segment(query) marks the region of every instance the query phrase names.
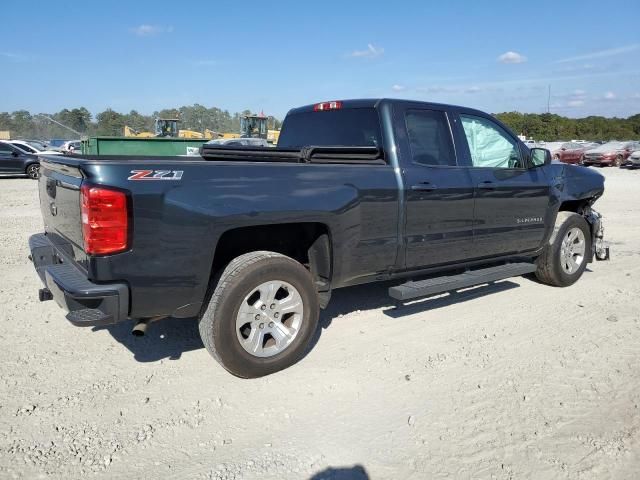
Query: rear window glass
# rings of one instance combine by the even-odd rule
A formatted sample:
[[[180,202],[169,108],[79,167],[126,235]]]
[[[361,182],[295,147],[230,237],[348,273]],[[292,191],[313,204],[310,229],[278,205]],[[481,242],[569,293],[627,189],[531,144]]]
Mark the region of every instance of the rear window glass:
[[[282,132],[278,141],[278,147],[288,148],[293,147],[316,146],[373,146],[382,147],[380,125],[377,111],[372,108],[361,108],[357,109],[345,109],[314,112],[303,112],[291,114],[286,117],[282,127]]]
[[[443,112],[426,110],[409,110],[406,114],[406,125],[413,161],[422,165],[439,166],[456,166],[456,161],[448,122]]]

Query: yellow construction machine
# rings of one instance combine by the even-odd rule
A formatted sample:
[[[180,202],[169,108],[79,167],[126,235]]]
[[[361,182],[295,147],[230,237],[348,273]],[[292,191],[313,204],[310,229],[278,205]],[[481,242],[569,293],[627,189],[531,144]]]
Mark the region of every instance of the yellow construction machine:
[[[264,138],[268,143],[277,144],[280,132],[279,130],[268,130],[267,125],[268,117],[261,113],[258,115],[244,115],[240,120],[240,133],[220,133],[207,129],[202,133],[197,131],[178,128],[179,119],[173,118],[156,118],[154,132],[142,131],[138,131],[128,126],[124,126],[124,137],[139,137],[143,138],[160,137],[189,138],[187,139],[248,138]]]

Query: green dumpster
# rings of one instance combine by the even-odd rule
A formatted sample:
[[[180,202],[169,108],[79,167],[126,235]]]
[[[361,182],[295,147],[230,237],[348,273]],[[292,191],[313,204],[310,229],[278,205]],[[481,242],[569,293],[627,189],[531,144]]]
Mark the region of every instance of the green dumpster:
[[[186,155],[197,152],[201,145],[209,140],[205,139],[167,138],[119,137],[110,137],[103,136],[99,137],[91,137],[82,141],[82,153],[86,155],[121,155],[144,156],[171,156]]]

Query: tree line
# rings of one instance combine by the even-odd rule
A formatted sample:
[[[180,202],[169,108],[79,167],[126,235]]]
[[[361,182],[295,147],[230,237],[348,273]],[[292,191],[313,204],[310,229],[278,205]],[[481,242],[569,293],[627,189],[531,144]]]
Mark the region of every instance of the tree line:
[[[121,136],[125,125],[137,131],[153,131],[155,118],[180,118],[180,128],[202,132],[207,129],[219,132],[240,132],[240,116],[251,113],[247,110],[234,113],[214,107],[208,108],[198,104],[156,111],[151,115],[145,115],[133,110],[128,113],[121,113],[108,109],[93,116],[85,107],[65,109],[58,112],[45,115],[87,136],[103,135],[110,136]],[[547,141],[576,139],[595,140],[623,140],[640,139],[640,113],[626,118],[594,116],[575,119],[548,113],[540,114],[532,114],[516,112],[505,112],[494,115],[517,133],[533,139]],[[32,114],[25,109],[12,112],[0,112],[0,131],[9,130],[13,138],[34,138],[45,139],[58,138],[73,139],[76,135],[51,121],[41,114]],[[281,127],[281,121],[270,116],[268,124],[270,129]]]
[[[591,116],[583,118],[569,118],[550,113],[538,114],[525,114],[517,112],[504,112],[495,115],[498,119],[510,127],[514,132],[536,140],[552,141],[577,139],[592,140],[640,140],[640,114],[636,114],[627,118],[610,118],[599,116]]]
[[[164,109],[147,116],[133,109],[128,113],[121,113],[109,108],[94,116],[84,107],[65,109],[55,113],[33,114],[26,110],[20,110],[12,112],[0,112],[0,131],[10,131],[11,138],[49,139],[56,138],[73,139],[77,137],[73,132],[56,124],[50,118],[86,136],[122,136],[126,125],[137,131],[154,131],[155,118],[176,118],[180,119],[179,128],[203,132],[207,129],[217,132],[240,132],[240,118],[244,115],[252,113],[248,110],[234,113],[214,107],[208,108],[198,104],[176,108]],[[278,118],[268,117],[268,129],[280,128],[281,122]]]

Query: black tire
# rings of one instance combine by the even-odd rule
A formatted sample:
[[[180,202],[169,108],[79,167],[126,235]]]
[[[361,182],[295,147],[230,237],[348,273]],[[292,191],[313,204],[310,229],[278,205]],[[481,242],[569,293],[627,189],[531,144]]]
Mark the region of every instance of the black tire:
[[[30,178],[36,180],[39,178],[39,167],[40,167],[38,163],[32,163],[27,166],[25,170],[25,174]]]
[[[220,276],[207,307],[199,320],[199,329],[202,340],[209,353],[228,371],[234,375],[243,378],[255,378],[270,374],[291,366],[302,358],[306,352],[317,328],[319,315],[318,297],[311,274],[303,265],[289,257],[274,252],[256,251],[239,256],[229,263]],[[271,357],[257,357],[245,350],[240,343],[236,330],[236,317],[244,299],[260,284],[275,280],[287,282],[295,288],[300,295],[303,306],[302,320],[296,336],[284,350]]]
[[[537,262],[536,278],[543,283],[554,286],[563,287],[570,286],[580,278],[587,266],[587,259],[590,255],[591,249],[591,233],[590,228],[586,221],[582,216],[572,212],[559,212],[557,216],[554,228],[547,245],[545,247],[543,253],[538,257]],[[584,235],[585,243],[585,255],[578,269],[572,273],[567,273],[563,268],[561,264],[561,250],[563,240],[570,230],[575,227],[580,229]]]

